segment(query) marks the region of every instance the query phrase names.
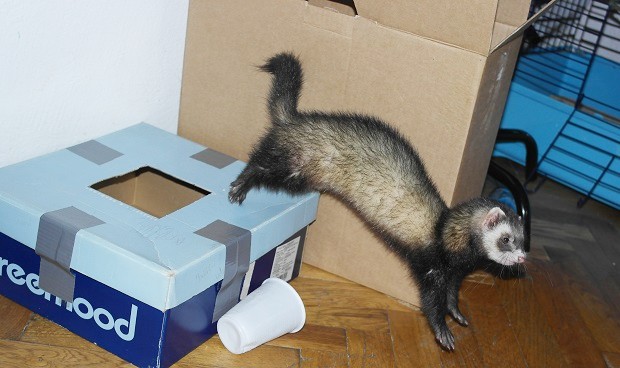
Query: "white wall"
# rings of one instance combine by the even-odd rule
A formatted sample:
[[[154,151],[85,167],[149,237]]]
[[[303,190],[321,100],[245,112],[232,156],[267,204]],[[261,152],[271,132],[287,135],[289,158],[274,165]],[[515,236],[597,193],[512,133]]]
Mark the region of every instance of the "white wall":
[[[57,0],[43,1],[21,0],[0,0],[0,167],[72,145],[142,121],[147,122],[171,132],[176,132],[177,128],[188,0]]]

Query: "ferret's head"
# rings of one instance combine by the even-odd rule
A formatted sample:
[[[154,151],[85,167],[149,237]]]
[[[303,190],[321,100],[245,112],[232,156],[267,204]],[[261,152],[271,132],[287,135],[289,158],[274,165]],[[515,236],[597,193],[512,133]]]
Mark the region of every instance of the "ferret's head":
[[[501,265],[509,266],[524,263],[526,255],[524,249],[524,227],[521,219],[510,208],[499,202],[484,198],[476,198],[462,203],[447,211],[441,228],[439,228],[442,240],[447,249],[458,252],[467,246],[473,246],[478,256],[484,257]]]
[[[524,229],[521,218],[516,215],[512,210],[500,205],[486,208],[482,217],[479,221],[481,246],[489,259],[502,265],[509,266],[525,262],[526,255],[524,249]]]

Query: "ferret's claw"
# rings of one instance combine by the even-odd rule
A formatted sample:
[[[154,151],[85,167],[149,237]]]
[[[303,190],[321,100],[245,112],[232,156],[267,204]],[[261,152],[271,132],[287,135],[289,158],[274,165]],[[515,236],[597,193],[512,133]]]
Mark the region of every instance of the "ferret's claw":
[[[231,203],[238,203],[240,206],[244,200],[245,200],[247,192],[243,190],[243,186],[242,183],[238,183],[236,180],[235,182],[231,183],[230,192],[229,190],[228,198]]]
[[[450,315],[454,318],[456,322],[463,326],[468,326],[468,324],[469,324],[467,320],[457,308],[450,310]]]
[[[446,328],[441,331],[438,332],[435,337],[437,341],[441,346],[444,350],[450,351],[454,351],[455,345],[455,339],[453,335],[450,330]]]

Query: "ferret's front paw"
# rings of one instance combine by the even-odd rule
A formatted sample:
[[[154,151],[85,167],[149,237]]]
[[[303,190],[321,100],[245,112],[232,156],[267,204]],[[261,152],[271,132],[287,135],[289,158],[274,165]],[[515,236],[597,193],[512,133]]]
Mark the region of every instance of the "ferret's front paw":
[[[447,326],[445,326],[445,327],[436,332],[435,337],[437,341],[441,346],[444,349],[448,351],[453,351],[455,347],[455,339],[453,335]]]

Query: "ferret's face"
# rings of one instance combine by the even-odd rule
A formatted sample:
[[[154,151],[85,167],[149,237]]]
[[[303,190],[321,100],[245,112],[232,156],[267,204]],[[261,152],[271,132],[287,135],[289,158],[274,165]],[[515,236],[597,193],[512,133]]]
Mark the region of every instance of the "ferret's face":
[[[525,262],[526,255],[523,249],[524,239],[524,233],[522,224],[520,222],[510,218],[498,207],[495,207],[488,212],[483,224],[483,246],[489,259],[503,265],[510,266]]]

